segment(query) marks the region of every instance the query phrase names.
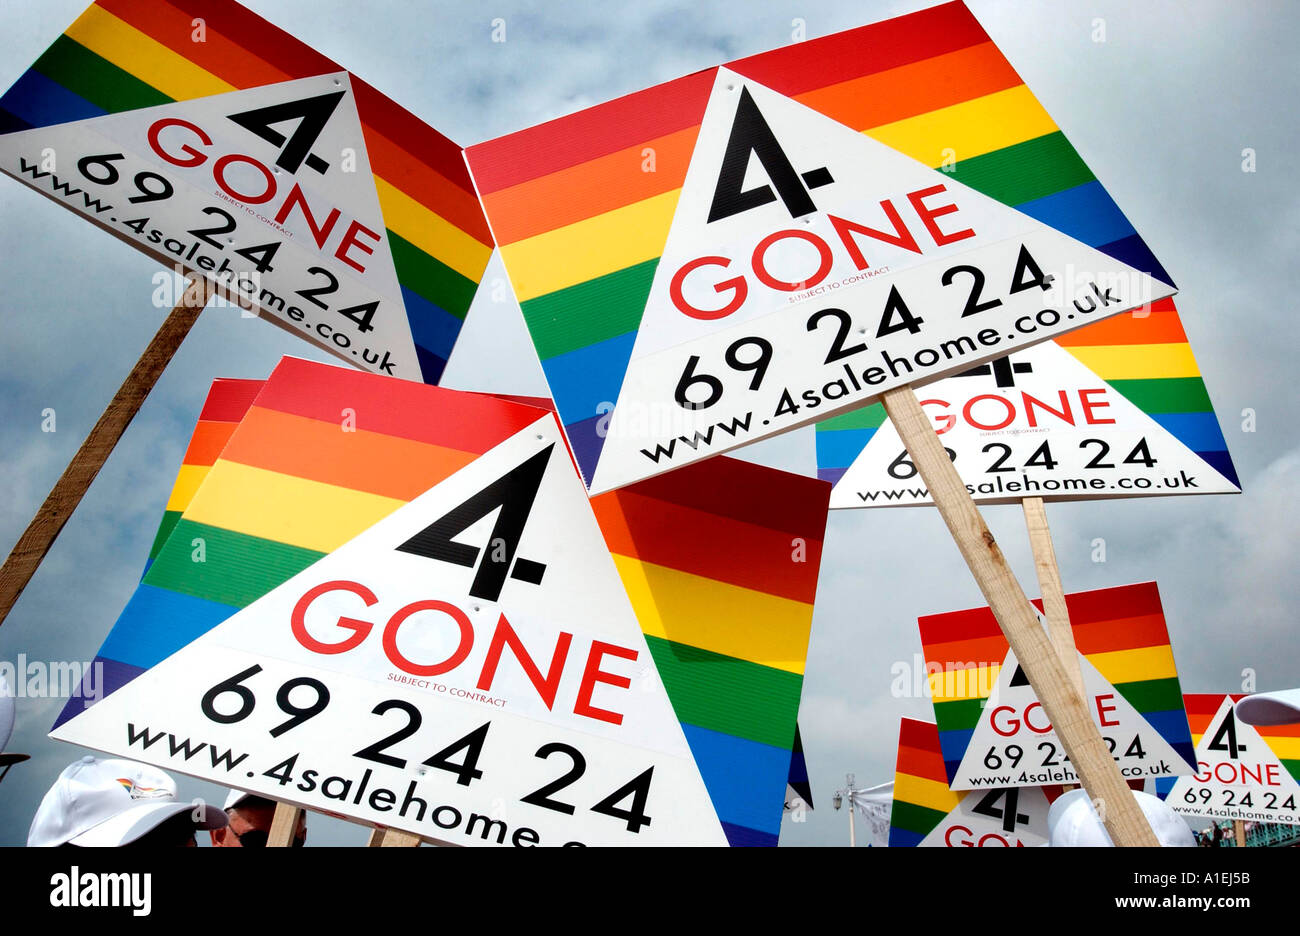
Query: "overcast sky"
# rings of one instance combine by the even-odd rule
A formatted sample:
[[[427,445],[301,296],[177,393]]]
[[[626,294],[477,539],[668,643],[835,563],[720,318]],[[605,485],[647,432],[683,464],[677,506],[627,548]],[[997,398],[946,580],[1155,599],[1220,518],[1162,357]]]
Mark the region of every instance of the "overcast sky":
[[[1163,498],[1048,507],[1066,591],[1158,581],[1185,692],[1241,691],[1243,669],[1254,669],[1259,690],[1300,685],[1299,578],[1291,568],[1300,524],[1300,451],[1294,435],[1297,265],[1300,207],[1293,178],[1300,74],[1294,63],[1300,8],[1290,3],[967,2],[1179,284],[1178,305],[1245,490],[1242,496]],[[364,10],[340,0],[249,0],[248,6],[344,65],[464,146],[705,67],[787,43],[798,17],[810,38],[932,5],[922,2],[527,3],[455,4],[372,0]],[[0,554],[7,553],[167,312],[150,304],[154,263],[11,179],[0,178],[0,306],[6,336],[0,374]],[[891,666],[920,652],[916,616],[983,604],[977,589],[933,508],[835,512],[830,519],[800,717],[817,808],[804,823],[785,822],[782,844],[845,844],[847,817],[829,806],[850,771],[862,787],[892,779],[899,716],[933,718],[927,699],[891,696]],[[264,377],[283,353],[327,360],[302,340],[229,310],[208,310],[195,327],[0,632],[0,660],[90,660],[132,592],[204,395],[215,377]],[[515,304],[476,301],[443,382],[456,388],[545,395],[546,387]],[[45,738],[61,700],[20,699],[13,749],[34,755],[0,785],[0,844],[21,844],[41,795],[80,751]],[[0,87],[8,87],[83,8],[82,0],[0,4]],[[983,511],[1029,594],[1038,593],[1019,507],[991,507]],[[788,469],[814,473],[811,428],[762,444],[756,457]],[[310,843],[360,844],[364,829],[314,815]],[[215,787],[180,777],[182,795],[221,798]],[[506,43],[490,41],[495,17],[506,22]],[[1255,150],[1258,171],[1242,172],[1242,150]],[[57,432],[40,431],[45,408],[57,413]],[[1091,542],[1106,541],[1106,562],[1093,562]],[[1241,429],[1246,408],[1256,413],[1257,431]],[[495,259],[487,278],[505,276]],[[1100,18],[1106,41],[1093,41]]]

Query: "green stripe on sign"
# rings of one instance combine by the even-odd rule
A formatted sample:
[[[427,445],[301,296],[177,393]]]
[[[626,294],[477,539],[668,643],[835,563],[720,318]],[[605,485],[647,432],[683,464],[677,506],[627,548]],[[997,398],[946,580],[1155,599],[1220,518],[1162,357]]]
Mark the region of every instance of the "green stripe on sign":
[[[60,36],[35,63],[33,67],[42,74],[95,105],[111,113],[171,103],[173,99],[92,52],[66,36]]]
[[[1183,709],[1184,705],[1178,677],[1113,684],[1123,697],[1140,712],[1159,712]]]
[[[166,511],[160,525],[150,549],[149,559],[155,559],[183,514],[179,511]]]
[[[1062,133],[1058,131],[956,163],[951,175],[959,181],[1005,204],[1014,206],[1095,180],[1094,175]]]
[[[936,702],[933,707],[939,731],[964,730],[971,730],[978,724],[983,708],[984,699],[976,698],[972,699]]]
[[[639,327],[658,262],[657,258],[523,302],[523,313],[539,357],[543,360],[634,331]]]
[[[646,634],[647,642],[678,719],[685,723],[788,750],[792,747],[802,682],[800,675],[718,654]]]
[[[890,824],[922,836],[927,835],[946,817],[946,813],[916,804],[894,799],[891,812]]]
[[[239,608],[246,606],[321,558],[325,554],[182,519],[143,579],[144,583]]]
[[[882,404],[877,403],[851,411],[815,424],[818,431],[872,428],[878,428],[887,418]]]
[[[474,282],[388,229],[387,234],[399,283],[463,321],[478,287]]]
[[[1180,378],[1161,378],[1109,381],[1110,385],[1147,414],[1156,414],[1206,412],[1213,411],[1203,380],[1199,377]]]
[[[1281,763],[1296,780],[1300,781],[1300,760],[1294,759],[1280,759]]]

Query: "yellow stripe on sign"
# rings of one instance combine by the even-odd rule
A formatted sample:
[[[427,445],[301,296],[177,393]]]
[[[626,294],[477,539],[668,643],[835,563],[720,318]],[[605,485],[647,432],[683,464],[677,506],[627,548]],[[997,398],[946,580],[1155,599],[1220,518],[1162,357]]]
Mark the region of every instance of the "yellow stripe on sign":
[[[960,669],[951,669],[941,672],[928,673],[927,678],[934,702],[968,700],[974,698],[987,698],[996,684],[1002,664],[992,664]]]
[[[1058,129],[1054,122],[1025,85],[1021,85],[961,103],[865,130],[865,134],[932,167],[938,167],[951,155],[951,160],[961,161],[1054,132]]]
[[[203,465],[190,465],[182,464],[171,492],[165,510],[170,511],[184,511],[192,500],[195,493],[206,477],[209,472],[211,466]]]
[[[398,235],[475,283],[479,281],[490,257],[492,248],[481,243],[377,175],[373,175],[386,228]]]
[[[1106,680],[1112,684],[1176,677],[1177,673],[1171,646],[1158,646],[1089,654],[1087,658]]]
[[[92,5],[66,32],[68,36],[91,51],[173,99],[182,100],[229,92],[236,88],[96,5]]]
[[[896,773],[894,787],[894,799],[946,813],[950,812],[958,806],[963,794],[951,791],[945,783],[904,773]]]
[[[1172,343],[1168,344],[1073,346],[1065,349],[1103,380],[1198,377],[1200,375],[1189,343]]]
[[[1262,735],[1262,736],[1273,752],[1279,759],[1294,760],[1300,760],[1300,737],[1272,735],[1274,736]]]
[[[663,251],[681,190],[676,189],[500,248],[519,301],[525,301],[659,257]]]
[[[615,563],[644,633],[716,653],[799,674],[804,672],[813,609],[812,605],[614,554]]]
[[[404,505],[404,501],[243,465],[220,459],[211,470],[207,481],[197,493],[185,513],[185,519],[249,535],[320,552],[330,552]]]

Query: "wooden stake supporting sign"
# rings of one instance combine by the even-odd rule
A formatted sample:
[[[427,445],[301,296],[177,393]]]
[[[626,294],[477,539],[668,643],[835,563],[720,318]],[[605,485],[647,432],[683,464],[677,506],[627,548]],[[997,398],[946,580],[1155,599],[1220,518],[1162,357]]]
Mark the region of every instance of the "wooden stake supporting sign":
[[[1023,498],[1022,503],[1043,604],[1049,636],[1074,687],[1081,696],[1085,695],[1076,647],[1043,499],[1039,497]]]
[[[277,802],[267,843],[267,847],[288,847],[292,845],[303,810],[299,807],[283,802]]]
[[[155,335],[18,541],[0,569],[0,625],[5,619],[139,409],[197,319],[212,293],[204,279],[195,277]]]
[[[1093,800],[1113,842],[1119,846],[1154,846],[1159,844],[1088,713],[1083,695],[1076,689],[1036,617],[1029,602],[944,449],[910,385],[884,392],[882,401],[943,518],[1074,765],[1083,786]]]

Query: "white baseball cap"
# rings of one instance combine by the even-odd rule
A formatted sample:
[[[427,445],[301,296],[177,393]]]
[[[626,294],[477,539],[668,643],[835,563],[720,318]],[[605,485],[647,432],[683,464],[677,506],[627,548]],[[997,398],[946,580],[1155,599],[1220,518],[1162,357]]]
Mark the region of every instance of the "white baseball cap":
[[[264,798],[260,794],[234,789],[229,792],[223,806],[223,810],[229,810],[236,807],[249,798]]]
[[[1108,847],[1114,845],[1085,790],[1076,789],[1061,796],[1054,801],[1048,812],[1049,847]],[[1167,847],[1195,847],[1195,839],[1189,827],[1165,802],[1150,794],[1134,790],[1135,796],[1160,845]]]
[[[1273,726],[1300,722],[1300,688],[1252,694],[1238,701],[1235,708],[1236,714],[1241,721],[1252,725]]]
[[[176,783],[165,772],[145,764],[121,759],[99,759],[87,756],[65,768],[43,799],[29,829],[28,846],[56,846],[67,844],[85,847],[115,847],[132,843],[170,818],[197,808],[201,811],[194,825],[199,829],[221,828],[228,823],[224,812],[215,806],[176,801]]]

